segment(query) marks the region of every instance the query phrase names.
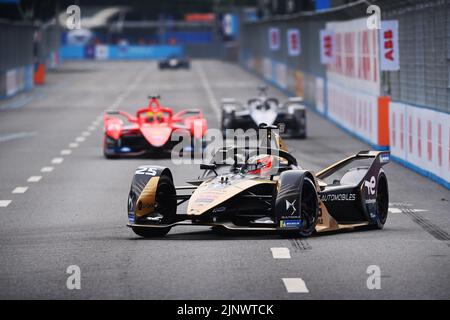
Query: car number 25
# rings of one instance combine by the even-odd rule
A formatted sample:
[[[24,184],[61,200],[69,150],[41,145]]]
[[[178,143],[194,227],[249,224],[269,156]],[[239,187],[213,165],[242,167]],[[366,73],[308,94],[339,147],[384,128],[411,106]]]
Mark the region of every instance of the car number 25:
[[[155,176],[157,173],[157,169],[152,167],[139,167],[135,172],[136,175],[146,175]]]

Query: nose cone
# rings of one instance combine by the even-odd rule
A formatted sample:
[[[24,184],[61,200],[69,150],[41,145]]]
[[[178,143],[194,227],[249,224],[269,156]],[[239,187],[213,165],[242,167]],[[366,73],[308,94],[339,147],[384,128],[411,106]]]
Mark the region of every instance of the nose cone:
[[[140,129],[145,138],[152,146],[157,147],[161,147],[166,144],[169,139],[171,135],[172,129],[168,127],[159,125],[160,124],[143,124]]]

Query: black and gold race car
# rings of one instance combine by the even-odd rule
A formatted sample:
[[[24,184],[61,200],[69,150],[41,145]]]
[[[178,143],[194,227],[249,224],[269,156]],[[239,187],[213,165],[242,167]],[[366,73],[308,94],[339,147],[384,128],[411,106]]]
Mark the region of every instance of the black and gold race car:
[[[170,168],[150,165],[141,166],[135,172],[128,199],[128,225],[137,235],[145,237],[154,237],[166,235],[172,227],[179,225],[200,225],[233,230],[277,231],[283,235],[307,237],[316,232],[323,232],[364,226],[382,229],[387,220],[389,198],[387,177],[382,167],[389,162],[390,152],[364,151],[340,161],[317,173],[302,168],[281,142],[281,138],[277,137],[277,146],[249,148],[232,146],[219,149],[210,163],[201,165],[204,174],[198,179],[190,182],[188,186],[175,187]],[[187,201],[187,211],[181,214],[177,212],[177,207]]]

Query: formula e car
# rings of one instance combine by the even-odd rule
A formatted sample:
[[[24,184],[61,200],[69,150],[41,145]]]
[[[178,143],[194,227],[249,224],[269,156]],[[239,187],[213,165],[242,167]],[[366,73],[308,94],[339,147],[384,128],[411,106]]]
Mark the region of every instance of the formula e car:
[[[175,56],[171,56],[161,61],[160,60],[158,65],[160,70],[169,69],[190,69],[190,62],[188,58],[184,57]]]
[[[387,219],[389,198],[387,177],[382,167],[389,162],[390,152],[364,151],[340,161],[317,173],[301,168],[294,157],[284,148],[245,148],[230,146],[218,150],[211,162],[200,166],[204,174],[196,180],[188,182],[188,186],[174,186],[172,173],[169,168],[152,165],[140,166],[135,172],[128,198],[128,225],[138,235],[144,237],[165,236],[172,227],[180,225],[199,225],[231,230],[239,230],[276,231],[283,235],[299,237],[309,237],[315,232],[324,232],[365,226],[377,229],[382,229]],[[177,214],[177,207],[188,201],[187,211],[181,214]]]
[[[148,106],[140,109],[136,113],[135,117],[123,111],[107,111],[104,116],[104,144],[103,149],[105,158],[116,158],[122,156],[135,156],[147,154],[156,154],[169,151],[179,142],[171,139],[173,133],[177,130],[177,133],[184,135],[184,133],[190,136],[192,144],[196,146],[200,145],[203,146],[203,141],[200,143],[207,129],[207,122],[200,109],[187,109],[174,114],[172,109],[161,106],[159,102],[160,96],[149,96],[150,100]]]
[[[221,124],[223,136],[226,137],[226,130],[229,129],[257,129],[261,123],[280,126],[285,135],[295,138],[305,139],[307,135],[306,108],[302,103],[303,99],[298,97],[296,98],[291,98],[282,105],[278,99],[267,96],[268,87],[262,86],[258,87],[259,93],[258,97],[250,99],[245,106],[233,99],[226,98],[221,100],[222,118]]]

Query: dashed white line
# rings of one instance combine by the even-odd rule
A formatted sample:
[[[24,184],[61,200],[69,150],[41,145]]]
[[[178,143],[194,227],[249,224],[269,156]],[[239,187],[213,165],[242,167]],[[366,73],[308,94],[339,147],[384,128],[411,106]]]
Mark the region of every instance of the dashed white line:
[[[41,170],[41,172],[52,172],[54,169],[54,167],[43,167]]]
[[[216,114],[217,119],[220,121],[220,108],[216,98],[213,92],[209,81],[204,71],[202,65],[198,64],[196,69],[208,98],[208,100],[212,108]]]
[[[13,200],[0,200],[0,207],[7,207],[12,201]]]
[[[299,278],[282,278],[282,280],[285,286],[288,293],[309,293],[309,291],[303,279]]]
[[[28,187],[17,187],[11,192],[14,194],[21,194],[25,193],[28,189]]]
[[[389,208],[389,213],[395,214],[398,213],[402,213],[402,210],[398,208]]]
[[[66,149],[62,150],[60,154],[63,155],[70,155],[72,152],[73,151],[69,149]]]
[[[86,140],[85,137],[77,137],[76,140],[78,142],[84,142]]]
[[[91,125],[91,126],[88,127],[89,132],[90,131],[93,131],[97,128],[96,127]]]
[[[273,247],[275,248],[271,248],[272,255],[274,259],[290,259],[291,257],[289,248],[283,247]]]
[[[84,131],[83,133],[82,131],[82,136],[87,137],[91,135],[92,134],[88,131]]]
[[[60,158],[56,158],[52,159],[51,163],[54,164],[61,164],[64,160],[64,158],[58,157]]]
[[[69,148],[76,148],[80,145],[77,143],[70,143],[69,146]]]
[[[28,178],[27,182],[39,182],[42,178],[42,176],[32,176]]]

